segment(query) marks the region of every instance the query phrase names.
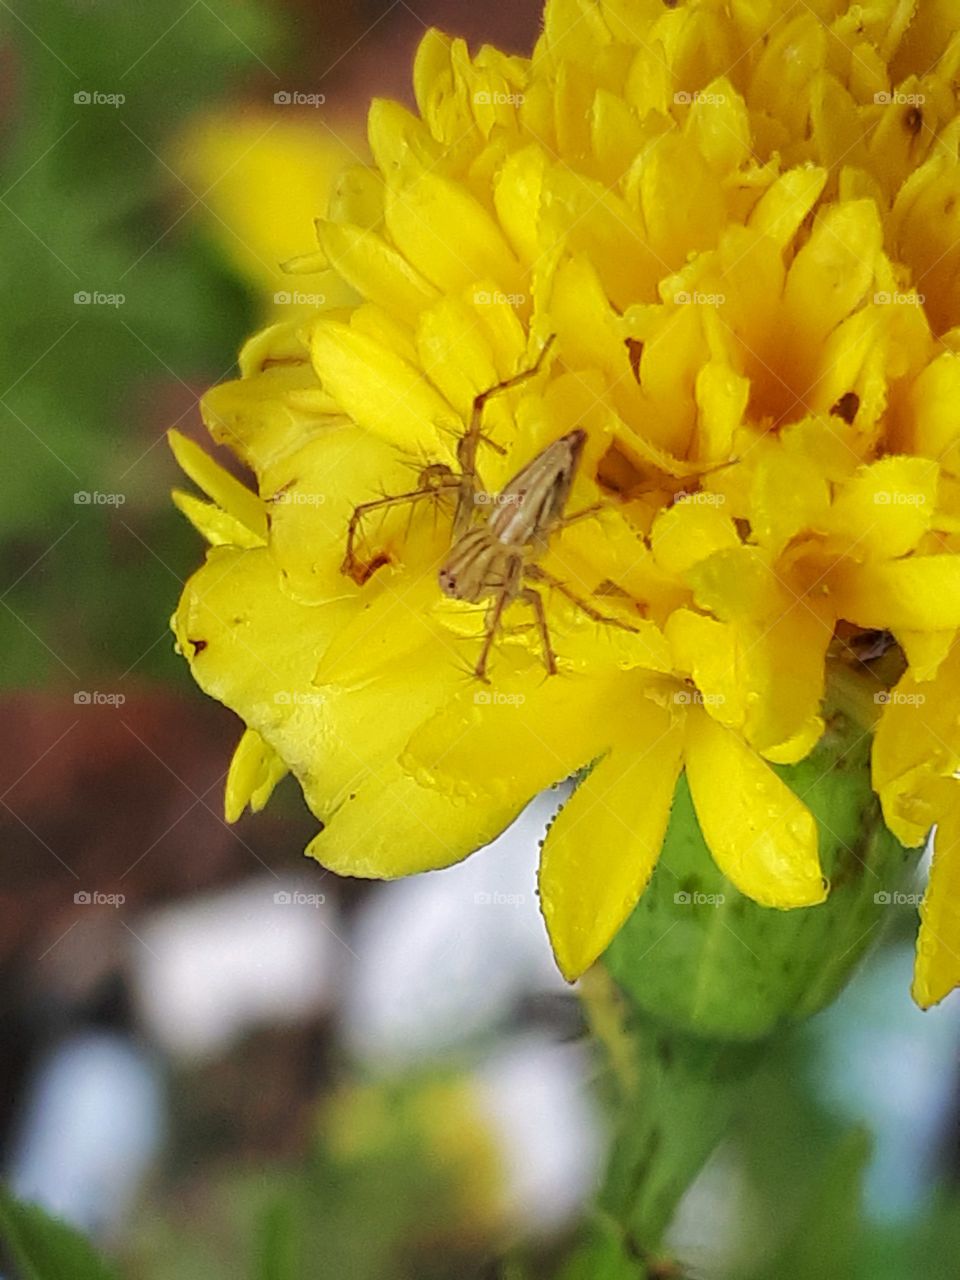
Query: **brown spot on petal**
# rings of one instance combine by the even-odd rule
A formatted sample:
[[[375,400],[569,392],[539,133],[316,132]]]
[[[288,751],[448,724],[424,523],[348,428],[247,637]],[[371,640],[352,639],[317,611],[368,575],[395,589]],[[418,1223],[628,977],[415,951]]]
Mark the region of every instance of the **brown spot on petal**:
[[[856,392],[848,391],[842,395],[832,407],[830,411],[830,415],[839,417],[848,425],[852,425],[860,408],[860,399]]]
[[[919,133],[923,125],[923,113],[921,108],[917,106],[910,106],[905,113],[903,117],[904,126],[908,132],[914,135]]]
[[[644,347],[643,342],[629,337],[625,342],[632,371],[638,384],[640,383],[640,365]]]
[[[208,646],[208,642],[203,639],[196,639],[188,638],[188,642],[193,648],[193,653],[195,657],[202,652]]]

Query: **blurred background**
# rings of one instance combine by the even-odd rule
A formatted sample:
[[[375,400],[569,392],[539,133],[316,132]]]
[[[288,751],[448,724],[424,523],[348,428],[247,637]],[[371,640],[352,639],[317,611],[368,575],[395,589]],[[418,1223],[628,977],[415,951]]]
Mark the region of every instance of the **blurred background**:
[[[292,290],[278,263],[312,248],[312,221],[338,168],[365,158],[364,106],[374,92],[410,100],[411,55],[426,26],[528,53],[539,25],[538,0],[481,5],[465,0],[162,0],[0,0],[0,396],[4,473],[0,518],[0,1160],[11,1191],[77,1226],[122,1275],[152,1280],[298,1279],[399,1280],[550,1276],[602,1170],[608,1132],[577,1000],[554,971],[533,894],[537,841],[560,797],[541,798],[499,842],[461,867],[390,886],[337,880],[301,857],[314,825],[289,779],[264,814],[225,826],[221,790],[239,722],[194,690],[166,623],[202,547],[168,498],[179,477],[163,438],[169,426],[201,440],[198,395],[233,372],[238,344],[262,322],[317,299]],[[955,1004],[922,1016],[907,998],[914,908],[893,908],[884,945],[836,1007],[784,1044],[759,1081],[749,1115],[693,1188],[674,1227],[674,1247],[696,1276],[748,1280],[956,1277],[960,1243],[957,1134],[959,1021]],[[0,1275],[20,1275],[12,1255],[0,1254]]]

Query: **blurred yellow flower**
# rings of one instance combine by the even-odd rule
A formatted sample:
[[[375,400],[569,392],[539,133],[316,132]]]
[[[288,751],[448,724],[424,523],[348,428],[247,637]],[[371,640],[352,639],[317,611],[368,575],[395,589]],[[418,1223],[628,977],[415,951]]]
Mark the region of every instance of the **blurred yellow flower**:
[[[263,320],[291,318],[326,305],[338,306],[357,300],[335,271],[325,270],[293,281],[282,265],[301,253],[317,212],[325,207],[340,172],[353,161],[368,159],[363,133],[353,120],[338,118],[333,125],[319,119],[316,109],[304,111],[280,102],[271,113],[238,105],[194,120],[176,147],[173,164],[198,202],[194,213],[204,221],[208,235],[261,296]]]
[[[317,229],[320,248],[294,269],[335,272],[357,301],[266,329],[244,348],[240,380],[212,389],[204,401],[209,432],[254,471],[258,492],[247,491],[185,440],[174,444],[184,468],[211,500],[177,499],[214,546],[185,591],[173,624],[198,683],[247,722],[227,783],[227,814],[263,806],[279,776],[292,770],[323,827],[308,851],[334,871],[388,877],[447,865],[490,841],[539,790],[589,767],[546,838],[539,888],[559,966],[572,979],[600,954],[634,906],[656,863],[679,770],[685,767],[698,817],[717,864],[739,889],[768,907],[806,906],[824,899],[814,818],[770,765],[800,761],[819,738],[827,669],[896,640],[903,655],[892,691],[878,695],[874,780],[892,831],[913,846],[942,821],[922,919],[915,995],[929,1005],[960,981],[960,862],[955,774],[960,764],[960,416],[960,118],[956,94],[960,47],[948,6],[935,0],[794,4],[784,0],[547,0],[542,36],[528,61],[428,32],[415,59],[416,116],[393,102],[374,102],[367,131],[374,164],[345,172]],[[483,608],[439,590],[437,570],[451,554],[451,504],[443,497],[382,509],[358,528],[363,572],[343,572],[348,527],[358,505],[417,490],[419,474],[456,476],[476,396],[530,369],[533,374],[485,403],[468,524],[482,527],[504,486],[551,443],[579,430],[586,436],[566,510],[593,514],[524,541],[523,564],[537,572],[559,673],[551,676],[529,598],[508,602],[483,684],[472,673],[486,627]]]

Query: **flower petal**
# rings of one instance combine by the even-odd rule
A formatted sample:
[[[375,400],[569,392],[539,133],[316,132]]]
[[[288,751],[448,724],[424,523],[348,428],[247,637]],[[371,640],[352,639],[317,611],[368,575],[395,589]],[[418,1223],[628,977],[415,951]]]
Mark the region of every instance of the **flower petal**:
[[[227,775],[224,798],[225,817],[228,822],[236,822],[249,804],[252,812],[259,812],[264,808],[277,784],[289,771],[281,758],[254,729],[246,729],[235,750]]]
[[[784,782],[740,738],[695,708],[688,717],[685,746],[686,770],[691,793],[704,838],[721,870],[739,890],[763,906],[786,908],[814,905],[825,900],[827,890],[819,863],[817,826],[811,812]]]
[[[616,745],[581,782],[552,825],[544,844],[539,876],[541,903],[558,965],[569,982],[580,976],[602,953],[634,907],[651,874],[662,846],[680,766],[683,736],[681,726],[671,712],[649,700],[639,700],[623,710]]]
[[[229,473],[198,445],[178,431],[171,429],[168,433],[168,441],[180,467],[220,508],[242,524],[261,542],[265,542],[267,529],[265,509],[259,497]]]
[[[913,989],[914,998],[921,1007],[926,1009],[939,1002],[960,984],[960,786],[951,780],[948,793],[949,797],[938,820],[933,841],[933,856],[927,888],[920,910],[920,921]]]
[[[860,565],[849,562],[841,563],[825,577],[837,616],[867,628],[899,630],[943,631],[960,627],[960,557],[948,553],[910,557],[891,561],[875,561]]]
[[[394,352],[348,325],[335,321],[321,321],[313,328],[311,353],[318,377],[344,411],[360,426],[387,441],[409,450],[421,450],[432,456],[452,457],[451,441],[437,429],[442,423],[459,426],[459,420],[452,408],[417,370]]]

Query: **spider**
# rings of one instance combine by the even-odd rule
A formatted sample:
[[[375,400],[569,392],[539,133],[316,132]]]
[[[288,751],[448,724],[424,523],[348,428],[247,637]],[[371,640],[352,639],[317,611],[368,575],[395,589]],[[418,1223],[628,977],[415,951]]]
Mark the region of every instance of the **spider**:
[[[555,532],[603,509],[598,503],[568,516],[563,514],[587,437],[584,430],[578,427],[545,447],[505,485],[498,495],[487,495],[479,484],[476,457],[481,440],[500,452],[504,451],[482,432],[483,410],[490,399],[530,380],[540,372],[553,341],[548,339],[533,366],[475,396],[468,427],[457,443],[458,474],[445,463],[432,463],[422,470],[418,488],[355,506],[349,522],[342,572],[362,584],[383,559],[365,563],[356,556],[356,544],[362,523],[371,513],[402,504],[412,504],[450,494],[456,501],[449,552],[440,567],[438,577],[441,592],[452,598],[477,605],[487,601],[483,646],[473,674],[485,683],[489,657],[508,604],[522,599],[533,612],[548,676],[557,673],[557,662],[550,638],[542,594],[531,582],[557,591],[594,621],[636,632],[629,623],[602,613],[537,563]]]

